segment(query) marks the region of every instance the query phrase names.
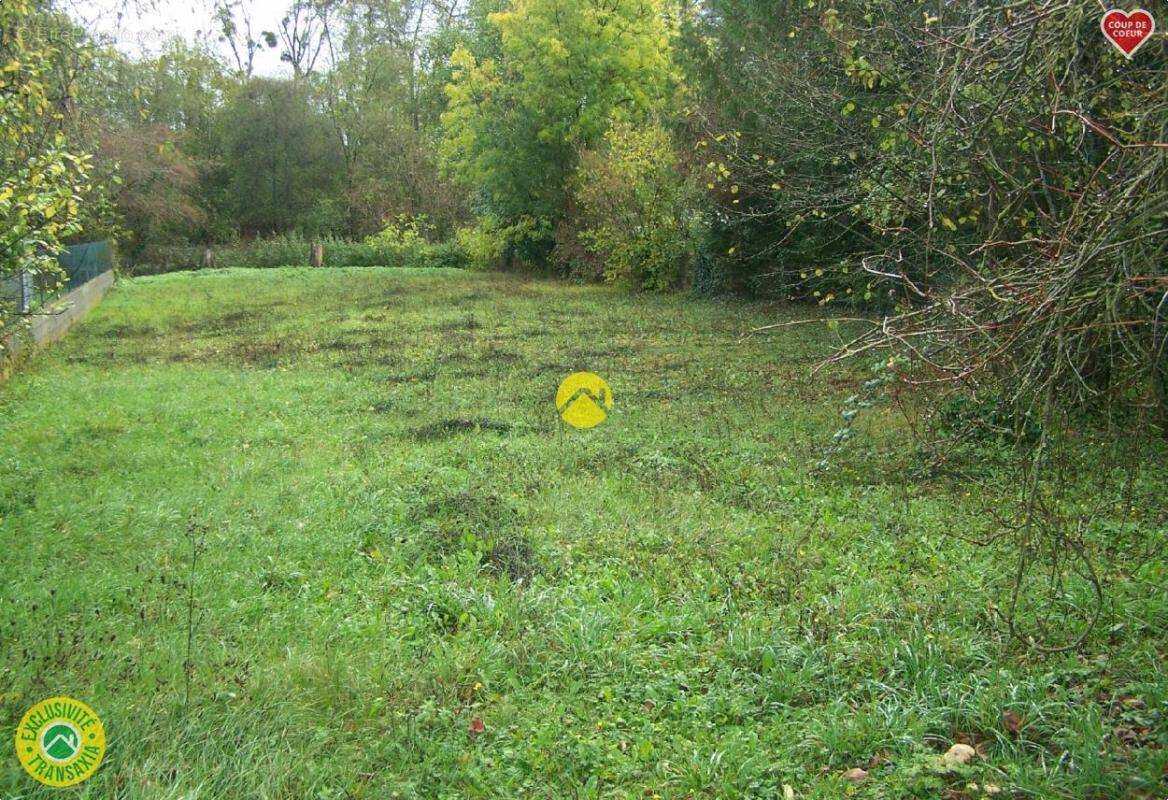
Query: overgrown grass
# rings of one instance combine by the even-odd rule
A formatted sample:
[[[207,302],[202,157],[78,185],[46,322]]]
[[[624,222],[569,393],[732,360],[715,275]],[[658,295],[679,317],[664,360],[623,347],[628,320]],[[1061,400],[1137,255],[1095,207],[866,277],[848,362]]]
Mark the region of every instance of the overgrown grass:
[[[1013,566],[997,548],[968,543],[962,535],[985,527],[984,496],[950,480],[913,481],[889,465],[909,452],[908,436],[891,411],[875,410],[861,423],[868,441],[846,452],[847,468],[811,477],[860,374],[810,371],[838,335],[818,326],[792,327],[769,339],[741,338],[743,331],[797,312],[448,271],[361,269],[203,272],[124,281],[80,328],[0,389],[1,720],[10,731],[30,704],[58,693],[82,698],[101,714],[111,743],[104,764],[73,798],[677,798],[796,797],[1007,797],[1162,797],[1165,792],[1165,586],[1162,476],[1142,487],[1148,500],[1120,533],[1148,546],[1138,568],[1109,573],[1106,616],[1083,651],[1047,657],[1009,640],[999,615]],[[600,373],[615,390],[614,414],[591,432],[566,429],[552,407],[557,382],[580,368]],[[55,797],[24,775],[11,753],[0,762],[3,797]],[[976,744],[985,754],[965,767],[941,768],[937,757],[957,740]],[[855,766],[870,772],[858,786],[840,776]]]

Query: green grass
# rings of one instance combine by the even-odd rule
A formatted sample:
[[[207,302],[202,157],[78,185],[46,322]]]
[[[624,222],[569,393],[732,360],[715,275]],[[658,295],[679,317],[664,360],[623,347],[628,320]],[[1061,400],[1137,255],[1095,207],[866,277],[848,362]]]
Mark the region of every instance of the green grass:
[[[820,324],[787,328],[768,338],[740,336],[752,326],[800,316],[799,309],[650,296],[452,271],[283,269],[182,274],[124,281],[82,325],[0,388],[0,720],[9,732],[32,703],[60,693],[86,701],[102,716],[110,742],[104,765],[72,798],[689,798],[802,797],[983,797],[988,784],[1005,797],[1164,797],[1167,769],[1163,472],[1147,471],[1140,513],[1114,525],[1104,618],[1082,651],[1048,656],[1011,640],[999,616],[1013,571],[1004,549],[965,541],[988,525],[986,493],[949,478],[909,479],[913,445],[897,415],[879,408],[864,416],[865,435],[824,478],[812,474],[862,373],[811,370],[840,340]],[[565,428],[552,405],[557,382],[581,368],[601,374],[615,390],[615,413],[591,432]],[[10,753],[0,761],[0,797],[55,797],[26,776]],[[978,743],[985,757],[947,771],[937,759],[955,741]],[[868,767],[869,779],[857,787],[840,778],[851,767]],[[1001,722],[1007,709],[1024,721],[1018,734]],[[188,599],[195,601],[188,671]]]

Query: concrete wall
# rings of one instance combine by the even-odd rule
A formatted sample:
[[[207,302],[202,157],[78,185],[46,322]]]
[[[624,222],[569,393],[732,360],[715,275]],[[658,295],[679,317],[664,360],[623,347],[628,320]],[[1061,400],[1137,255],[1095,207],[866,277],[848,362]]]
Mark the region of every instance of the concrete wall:
[[[12,334],[3,340],[3,348],[0,352],[0,380],[6,378],[20,362],[22,357],[63,337],[71,326],[86,316],[101,300],[114,283],[113,271],[107,271],[54,302],[48,307],[29,316],[30,324],[29,329]]]

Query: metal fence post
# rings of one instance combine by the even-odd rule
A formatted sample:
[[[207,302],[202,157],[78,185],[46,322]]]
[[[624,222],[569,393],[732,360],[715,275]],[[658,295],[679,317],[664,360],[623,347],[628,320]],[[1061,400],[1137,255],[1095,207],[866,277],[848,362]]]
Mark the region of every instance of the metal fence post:
[[[17,275],[20,295],[19,308],[19,313],[24,314],[28,313],[31,309],[32,301],[32,285],[33,281],[32,276],[27,270],[21,270]]]

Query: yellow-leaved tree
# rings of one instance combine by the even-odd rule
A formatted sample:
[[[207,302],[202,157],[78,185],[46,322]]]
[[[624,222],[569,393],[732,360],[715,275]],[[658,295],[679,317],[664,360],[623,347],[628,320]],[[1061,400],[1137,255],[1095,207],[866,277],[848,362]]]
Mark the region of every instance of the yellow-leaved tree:
[[[453,80],[447,87],[449,106],[443,117],[442,159],[447,173],[476,194],[481,230],[501,243],[499,247],[483,249],[527,261],[545,256],[552,246],[552,233],[563,216],[580,152],[599,143],[612,121],[642,122],[671,103],[681,85],[671,52],[675,27],[662,0],[515,0],[507,10],[489,14],[479,35],[496,43],[490,55],[476,57],[469,46],[458,47],[453,54]]]
[[[41,285],[56,288],[60,273],[55,257],[64,239],[77,232],[82,196],[87,190],[88,157],[70,149],[64,130],[82,54],[66,50],[68,23],[30,0],[4,0],[0,5],[0,280],[11,286],[13,276],[22,271],[30,273]],[[8,295],[0,298],[0,329],[8,326],[16,310]]]

